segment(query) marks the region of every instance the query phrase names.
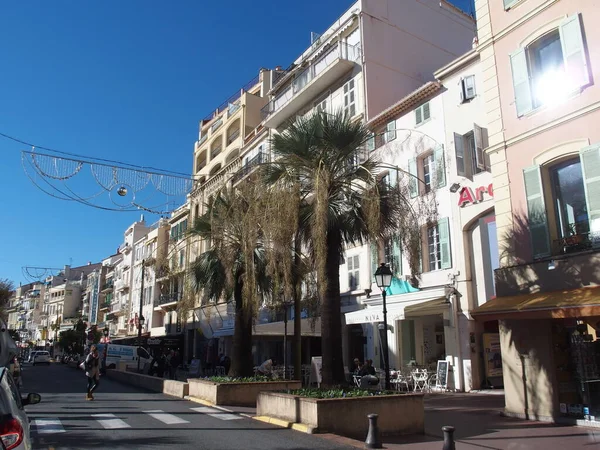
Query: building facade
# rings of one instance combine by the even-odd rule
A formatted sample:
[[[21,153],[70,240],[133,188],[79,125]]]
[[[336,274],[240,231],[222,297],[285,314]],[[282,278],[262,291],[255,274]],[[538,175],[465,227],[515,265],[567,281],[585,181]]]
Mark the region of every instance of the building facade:
[[[496,272],[497,298],[475,311],[481,323],[498,322],[501,348],[507,413],[521,417],[554,420],[561,417],[590,420],[600,417],[600,393],[595,382],[600,376],[597,343],[600,310],[598,262],[598,218],[600,209],[597,172],[600,167],[600,136],[595,124],[599,117],[600,91],[595,81],[600,60],[599,32],[594,25],[599,13],[593,2],[582,1],[510,0],[498,1],[476,0],[478,24],[478,50],[481,56],[489,129],[489,146],[487,150],[492,166],[497,233],[501,266]]]

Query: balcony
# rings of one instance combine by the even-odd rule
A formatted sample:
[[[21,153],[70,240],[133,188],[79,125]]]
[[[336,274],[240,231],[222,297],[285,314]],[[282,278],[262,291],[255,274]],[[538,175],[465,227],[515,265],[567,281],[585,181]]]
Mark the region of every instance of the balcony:
[[[239,128],[231,132],[227,138],[227,146],[231,145],[240,135],[240,131]]]
[[[220,118],[212,124],[210,128],[211,134],[215,132],[223,123],[223,119],[221,118]]]
[[[290,118],[329,86],[352,68],[356,62],[360,62],[361,53],[359,45],[355,46],[338,43],[332,47],[303,71],[297,74],[289,85],[280,91],[261,111],[266,126],[270,128],[276,128]]]
[[[171,307],[176,306],[177,302],[182,298],[182,292],[174,292],[176,293],[162,294],[154,301],[154,305],[155,309],[158,308],[167,308]]]
[[[270,162],[270,155],[264,152],[260,152],[252,158],[235,173],[232,178],[232,182],[234,185],[240,181],[248,175],[259,166],[266,163]]]
[[[104,293],[112,291],[114,287],[114,283],[113,280],[110,280],[102,286],[101,292]]]
[[[107,301],[105,301],[100,304],[99,311],[108,311],[111,307],[111,301],[109,300]]]
[[[130,284],[128,280],[119,279],[121,280],[117,280],[114,284],[114,288],[118,291],[124,291],[129,289],[130,288]]]

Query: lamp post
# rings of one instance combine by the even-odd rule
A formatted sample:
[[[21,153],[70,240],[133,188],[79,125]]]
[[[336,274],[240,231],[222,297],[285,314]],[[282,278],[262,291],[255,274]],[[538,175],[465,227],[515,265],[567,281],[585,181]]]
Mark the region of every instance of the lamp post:
[[[388,345],[387,307],[386,306],[386,289],[390,286],[393,275],[389,267],[387,267],[385,263],[381,263],[375,274],[376,285],[381,289],[382,293],[383,307],[383,323],[384,333],[383,333],[385,376],[385,389],[390,390],[389,356]]]
[[[138,348],[141,347],[141,336],[143,325],[144,327],[145,320],[144,316],[140,314],[138,321],[139,321],[138,330]],[[141,363],[139,354],[138,352],[137,358],[138,362],[137,366],[138,374],[140,371],[140,363]]]
[[[282,305],[284,309],[284,331],[283,354],[284,376],[284,380],[287,379],[287,332],[288,314],[288,310],[292,303],[288,301],[282,301]]]
[[[108,347],[109,337],[109,330],[108,326],[105,326],[103,330],[104,341],[103,358],[103,370],[106,371],[106,363]]]

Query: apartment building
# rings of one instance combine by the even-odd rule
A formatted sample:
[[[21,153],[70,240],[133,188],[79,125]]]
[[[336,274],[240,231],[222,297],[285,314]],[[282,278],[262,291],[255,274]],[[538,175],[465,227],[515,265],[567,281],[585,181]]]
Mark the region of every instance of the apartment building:
[[[598,354],[600,290],[598,220],[600,213],[598,174],[600,167],[600,132],[596,124],[600,116],[600,90],[596,83],[600,56],[600,32],[594,25],[600,13],[593,1],[557,0],[475,0],[478,25],[478,51],[481,55],[489,130],[489,146],[486,151],[491,161],[501,267],[495,272],[497,298],[478,308],[474,315],[484,324],[497,321],[499,328],[507,414],[526,418],[552,420],[560,418],[590,422],[600,417],[600,398]]]
[[[41,283],[34,282],[18,286],[15,290],[9,302],[7,310],[8,315],[8,319],[7,323],[8,329],[19,331],[19,336],[22,342],[36,342],[41,339],[41,331],[39,325],[42,313],[42,300],[44,293],[45,286]]]

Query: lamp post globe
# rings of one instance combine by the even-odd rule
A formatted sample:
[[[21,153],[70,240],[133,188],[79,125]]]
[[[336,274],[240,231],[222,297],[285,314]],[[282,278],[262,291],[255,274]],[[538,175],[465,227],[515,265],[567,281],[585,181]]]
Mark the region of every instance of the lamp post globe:
[[[377,286],[381,289],[382,293],[383,319],[383,341],[384,351],[385,389],[390,391],[389,355],[388,344],[387,308],[386,303],[386,290],[391,285],[393,274],[390,268],[384,263],[382,262],[374,274]]]

